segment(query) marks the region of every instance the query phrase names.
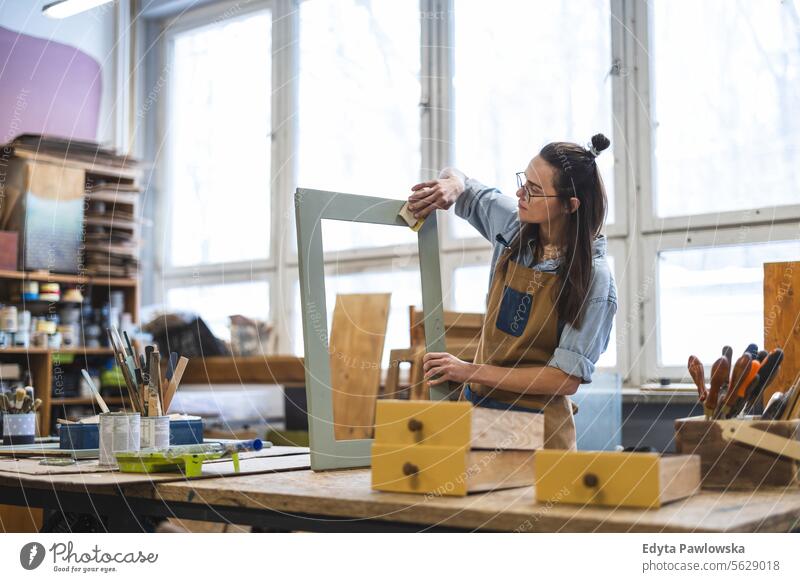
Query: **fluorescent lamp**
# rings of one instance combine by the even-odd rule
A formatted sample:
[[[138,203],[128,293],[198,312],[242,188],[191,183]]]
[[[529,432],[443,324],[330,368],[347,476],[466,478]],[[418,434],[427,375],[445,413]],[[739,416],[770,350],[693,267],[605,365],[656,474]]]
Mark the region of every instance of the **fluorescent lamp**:
[[[43,14],[51,18],[60,19],[69,17],[113,1],[114,0],[58,0],[43,7],[42,10]]]

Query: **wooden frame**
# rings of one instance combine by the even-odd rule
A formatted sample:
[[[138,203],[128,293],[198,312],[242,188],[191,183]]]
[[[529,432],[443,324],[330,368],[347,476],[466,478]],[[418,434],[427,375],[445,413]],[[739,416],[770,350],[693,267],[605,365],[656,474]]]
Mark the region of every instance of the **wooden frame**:
[[[295,204],[302,317],[305,354],[306,385],[312,470],[319,470],[369,466],[372,439],[347,440],[337,441],[334,436],[333,409],[329,352],[321,221],[325,219],[375,224],[405,228],[410,228],[398,214],[405,201],[366,196],[298,188],[295,195]],[[440,265],[436,214],[431,214],[418,233],[418,243],[422,291],[426,350],[431,351],[445,351]],[[430,399],[446,399],[450,392],[449,385],[430,388]]]

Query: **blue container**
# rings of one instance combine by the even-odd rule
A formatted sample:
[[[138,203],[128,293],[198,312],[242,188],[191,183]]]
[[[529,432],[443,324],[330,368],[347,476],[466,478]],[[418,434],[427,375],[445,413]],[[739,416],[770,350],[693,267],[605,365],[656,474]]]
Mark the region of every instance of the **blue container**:
[[[99,449],[99,429],[98,424],[69,424],[67,425],[58,425],[58,429],[60,441],[60,449]],[[178,445],[199,444],[203,443],[203,426],[202,419],[170,420],[170,445]]]
[[[99,449],[99,424],[67,424],[65,425],[58,425],[58,429],[60,445],[60,449]]]
[[[178,445],[199,444],[203,443],[203,426],[202,419],[170,420],[170,445]]]

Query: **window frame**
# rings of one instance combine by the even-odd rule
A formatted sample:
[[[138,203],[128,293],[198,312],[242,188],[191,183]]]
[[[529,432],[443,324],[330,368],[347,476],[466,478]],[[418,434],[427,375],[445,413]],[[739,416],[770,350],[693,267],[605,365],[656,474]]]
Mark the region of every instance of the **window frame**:
[[[656,367],[658,330],[655,312],[658,292],[653,270],[659,249],[688,237],[694,241],[723,240],[737,227],[747,226],[754,236],[780,238],[779,233],[789,232],[800,217],[800,205],[764,208],[692,216],[660,218],[655,216],[652,135],[652,65],[649,52],[653,17],[648,0],[607,0],[610,6],[612,89],[615,222],[605,228],[610,254],[615,256],[618,295],[617,330],[617,368],[626,385],[638,386],[651,379],[666,377],[673,381],[687,381],[685,369]],[[299,4],[300,0],[258,0],[243,8],[233,1],[197,8],[181,15],[179,24],[189,26],[235,9],[238,14],[267,7],[272,10],[273,70],[272,121],[272,234],[269,260],[224,265],[225,274],[269,276],[274,328],[278,331],[278,349],[284,354],[292,351],[293,292],[299,266],[294,231],[292,194],[297,187],[297,169],[293,154],[298,141]],[[454,0],[420,0],[420,93],[419,108],[421,157],[420,181],[432,179],[454,160],[453,143]],[[452,210],[438,213],[443,290],[447,307],[452,305],[452,277],[455,267],[490,260],[492,246],[481,237],[459,238],[450,235],[450,222],[457,219]],[[325,268],[334,263],[361,271],[380,270],[389,267],[398,256],[419,261],[415,244],[346,250],[325,255]],[[155,252],[157,287],[176,284],[196,272],[211,276],[218,273],[213,265],[166,272],[162,245],[157,245]],[[157,205],[156,240],[165,240],[164,197],[160,196]],[[164,70],[164,27],[162,23],[160,43]],[[164,192],[163,171],[158,172],[160,192]],[[163,98],[159,114],[163,131]],[[164,299],[157,288],[154,300]]]
[[[780,225],[739,225],[716,229],[707,229],[649,235],[644,238],[645,256],[649,259],[644,272],[649,274],[653,282],[653,291],[644,309],[645,329],[658,329],[658,307],[659,301],[658,252],[714,247],[715,248],[773,242],[796,241],[800,233],[797,224],[782,224]],[[645,352],[647,381],[656,381],[660,378],[681,379],[688,381],[688,373],[685,366],[663,366],[657,361],[661,336],[656,334],[650,336]],[[747,239],[743,240],[743,228],[747,229]],[[753,339],[760,345],[763,341],[763,337]],[[745,346],[733,346],[734,351],[741,350]],[[720,348],[724,344],[721,339]]]

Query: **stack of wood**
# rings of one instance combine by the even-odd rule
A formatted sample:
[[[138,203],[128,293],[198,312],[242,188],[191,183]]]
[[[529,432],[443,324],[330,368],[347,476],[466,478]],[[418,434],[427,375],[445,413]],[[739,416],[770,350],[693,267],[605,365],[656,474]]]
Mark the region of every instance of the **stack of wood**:
[[[85,218],[86,235],[85,242],[85,266],[87,274],[95,276],[128,277],[135,277],[139,269],[139,260],[140,224],[138,219],[137,208],[140,190],[136,185],[122,182],[104,181],[86,181],[87,208]]]

